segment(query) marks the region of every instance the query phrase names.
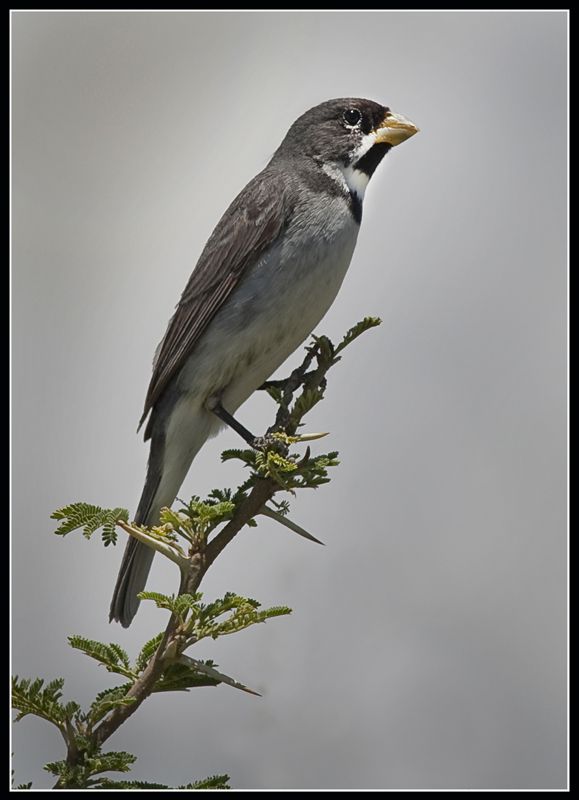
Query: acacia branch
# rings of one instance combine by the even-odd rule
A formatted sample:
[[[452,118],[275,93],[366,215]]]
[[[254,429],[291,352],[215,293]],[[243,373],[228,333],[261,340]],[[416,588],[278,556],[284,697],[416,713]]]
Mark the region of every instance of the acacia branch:
[[[274,495],[283,488],[271,478],[264,478],[256,481],[246,499],[237,506],[232,518],[208,544],[199,543],[198,550],[190,556],[188,569],[182,577],[179,593],[195,594],[209,568],[223,550],[245,526],[250,520],[254,518]],[[130,704],[119,706],[111,711],[94,731],[92,737],[95,745],[99,747],[129,718],[152,693],[168,662],[180,656],[185,643],[184,637],[180,634],[178,618],[172,613],[160,644],[147,666],[128,691],[126,697],[134,700]],[[283,398],[277,413],[275,423],[268,429],[268,433],[283,430],[288,436],[296,433],[301,417],[290,419],[289,407],[297,390],[301,385],[304,389],[321,388],[327,371],[334,362],[321,359],[319,346],[316,344],[308,350],[303,362],[283,383]],[[317,369],[307,372],[315,357],[319,360]],[[131,526],[123,523],[123,529],[134,536]],[[73,763],[78,761],[78,753],[74,753]]]
[[[301,364],[284,380],[269,381],[260,388],[267,389],[278,405],[273,424],[256,444],[256,451],[235,450],[224,453],[223,458],[238,458],[251,468],[251,475],[236,492],[213,490],[205,502],[194,496],[184,512],[163,508],[159,527],[143,528],[129,522],[126,508],[107,509],[87,503],[73,503],[56,510],[51,517],[60,521],[55,533],[62,536],[79,529],[88,538],[100,528],[105,546],[116,540],[115,526],[166,556],[179,566],[181,575],[177,598],[150,591],[140,595],[171,611],[165,631],[143,646],[134,667],[130,667],[129,657],[119,645],[94,642],[79,636],[69,637],[70,644],[103,664],[108,670],[128,678],[130,683],[100,692],[85,714],[77,702],[59,703],[62,678],[43,686],[44,680],[13,679],[13,704],[20,717],[31,713],[55,723],[66,743],[66,759],[45,765],[48,771],[58,776],[54,789],[95,788],[169,788],[143,782],[90,778],[108,771],[126,772],[135,759],[130,753],[118,752],[101,753],[104,744],[153,692],[186,689],[194,686],[224,684],[255,694],[250,688],[213,668],[210,662],[198,661],[184,654],[188,647],[209,635],[214,638],[290,612],[285,606],[255,611],[260,603],[228,592],[223,599],[207,604],[200,603],[199,587],[208,569],[237,534],[260,515],[269,516],[305,538],[322,543],[286,516],[289,510],[288,501],[277,502],[272,498],[281,491],[293,493],[299,488],[315,488],[329,480],[326,468],[338,464],[335,451],[312,457],[307,443],[326,434],[297,435],[304,416],[324,397],[327,371],[339,360],[341,351],[363,332],[381,323],[377,318],[367,317],[349,330],[336,347],[325,337],[314,337]],[[226,788],[227,776],[216,776],[182,788]],[[305,452],[300,456],[288,449],[295,444],[305,444]]]
[[[207,571],[224,549],[247,524],[266,509],[267,503],[279,492],[290,488],[283,485],[283,474],[268,468],[267,472],[254,471],[250,481],[245,485],[247,494],[236,501],[231,519],[208,541],[205,535],[195,535],[190,542],[191,546],[188,552],[157,536],[156,532],[145,531],[120,519],[116,523],[129,534],[164,554],[180,566],[181,578],[178,595],[195,595]],[[303,362],[285,380],[267,382],[262,388],[272,387],[281,391],[276,396],[278,407],[274,423],[268,428],[262,447],[269,457],[270,448],[283,453],[282,460],[287,456],[287,445],[284,439],[273,434],[284,434],[288,437],[295,437],[305,415],[323,396],[326,386],[326,373],[339,359],[338,353],[363,331],[380,323],[377,319],[367,318],[348,332],[337,349],[326,337],[316,338],[313,344],[307,348]],[[118,705],[108,712],[94,729],[87,731],[84,746],[78,745],[72,724],[62,731],[67,743],[67,765],[72,768],[82,767],[86,756],[97,751],[154,691],[157,684],[170,664],[184,660],[183,652],[194,641],[178,613],[172,612],[160,643],[144,669],[134,681],[123,698],[131,702]],[[309,446],[299,462],[294,455],[295,475],[306,474],[310,462],[310,450]],[[62,788],[63,782],[61,777],[54,788]],[[299,437],[287,441],[299,442]],[[65,533],[72,528],[65,528],[60,532]],[[308,533],[299,528],[301,535]],[[301,387],[301,393],[294,399]]]

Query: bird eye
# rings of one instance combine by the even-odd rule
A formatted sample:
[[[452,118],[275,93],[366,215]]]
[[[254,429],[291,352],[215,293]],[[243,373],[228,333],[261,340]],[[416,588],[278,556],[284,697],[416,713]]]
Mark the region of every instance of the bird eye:
[[[353,108],[345,110],[343,114],[343,118],[347,125],[351,127],[354,127],[358,125],[361,119],[361,113],[358,109]]]

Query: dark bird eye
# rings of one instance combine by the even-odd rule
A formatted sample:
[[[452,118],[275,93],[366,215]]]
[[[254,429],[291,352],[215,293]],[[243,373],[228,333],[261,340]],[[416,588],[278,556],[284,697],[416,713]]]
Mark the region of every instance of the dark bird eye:
[[[344,111],[343,116],[344,120],[348,126],[354,127],[360,122],[361,118],[361,114],[359,110],[351,108]]]

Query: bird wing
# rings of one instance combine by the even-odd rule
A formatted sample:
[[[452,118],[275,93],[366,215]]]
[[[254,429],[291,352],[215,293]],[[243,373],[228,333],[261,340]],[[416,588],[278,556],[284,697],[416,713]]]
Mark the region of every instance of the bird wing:
[[[209,239],[188,282],[155,355],[152,375],[139,428],[173,377],[181,368],[213,318],[227,299],[247,269],[279,236],[286,218],[287,200],[279,179],[265,171],[250,182],[232,203],[223,216]]]

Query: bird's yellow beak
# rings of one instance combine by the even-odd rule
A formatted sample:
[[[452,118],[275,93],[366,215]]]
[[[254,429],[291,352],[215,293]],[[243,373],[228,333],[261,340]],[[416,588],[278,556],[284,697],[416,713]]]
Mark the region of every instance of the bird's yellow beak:
[[[382,123],[376,129],[376,143],[386,143],[392,146],[396,146],[407,139],[416,134],[419,130],[416,125],[401,115],[388,111]]]

